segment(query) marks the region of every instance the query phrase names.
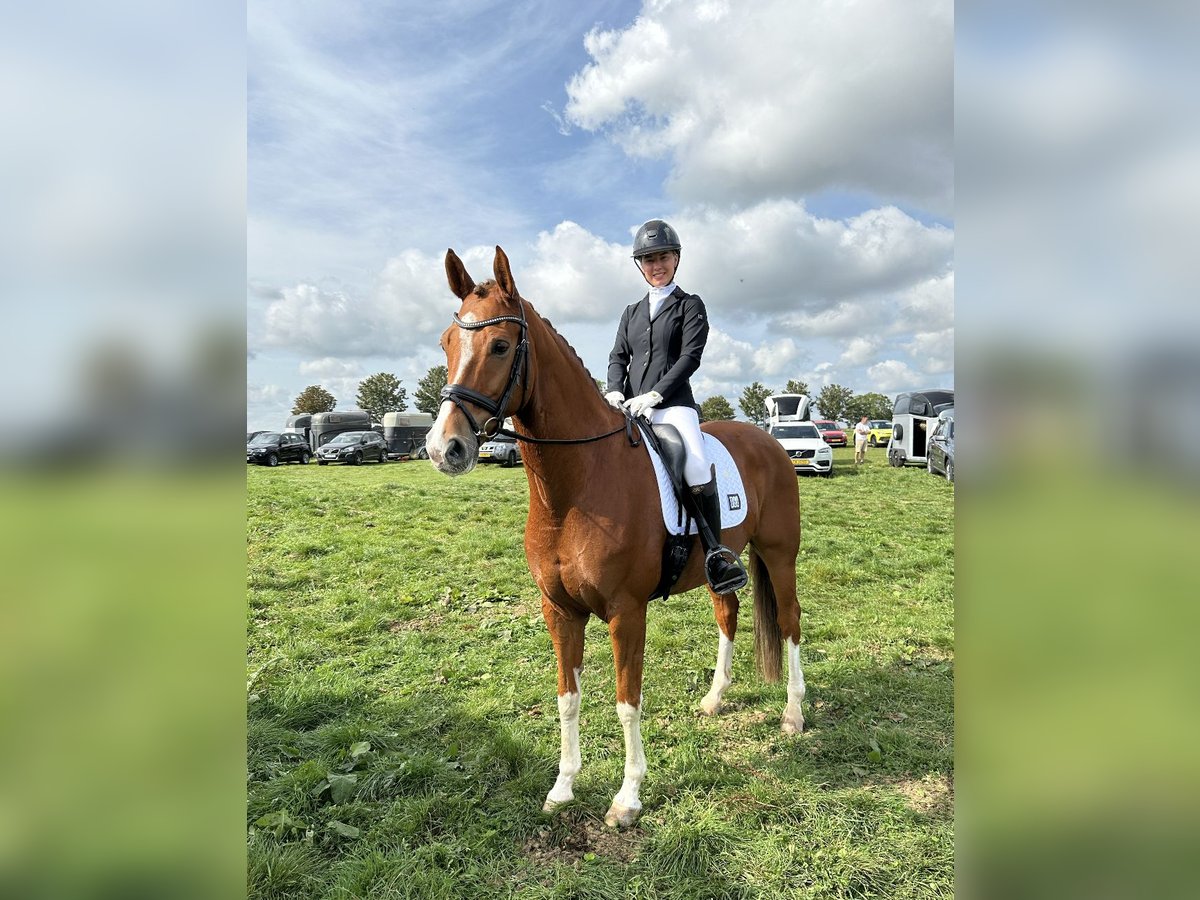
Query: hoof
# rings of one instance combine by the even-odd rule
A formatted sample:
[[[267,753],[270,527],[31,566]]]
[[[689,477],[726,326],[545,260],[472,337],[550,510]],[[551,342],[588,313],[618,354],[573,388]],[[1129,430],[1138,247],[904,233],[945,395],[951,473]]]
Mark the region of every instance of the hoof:
[[[640,808],[630,808],[614,803],[610,808],[605,817],[605,824],[612,828],[627,828],[632,826],[637,820],[640,814]]]
[[[552,794],[547,796],[542,808],[543,813],[552,813],[573,800],[573,796],[568,796],[560,798],[555,798]]]
[[[785,734],[799,734],[803,732],[804,726],[803,716],[800,714],[793,715],[785,713],[781,726],[781,731]]]
[[[712,698],[706,695],[701,701],[699,707],[701,714],[708,716],[713,716],[717,714],[721,707],[721,700],[718,698]]]

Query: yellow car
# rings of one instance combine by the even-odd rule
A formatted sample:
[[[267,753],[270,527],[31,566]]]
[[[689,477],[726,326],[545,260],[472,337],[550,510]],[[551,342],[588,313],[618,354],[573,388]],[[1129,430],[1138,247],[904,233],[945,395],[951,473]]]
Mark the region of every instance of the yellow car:
[[[890,442],[892,435],[892,423],[887,420],[869,420],[868,424],[870,428],[868,443],[870,447],[885,446]]]

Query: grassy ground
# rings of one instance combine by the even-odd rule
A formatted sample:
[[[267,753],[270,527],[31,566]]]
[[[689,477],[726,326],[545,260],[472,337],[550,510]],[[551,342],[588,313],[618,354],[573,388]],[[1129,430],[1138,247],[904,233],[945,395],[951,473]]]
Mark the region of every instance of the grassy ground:
[[[786,688],[759,682],[753,668],[750,604],[746,601],[724,714],[710,720],[695,714],[712,676],[717,640],[707,593],[698,590],[651,606],[642,722],[648,765],[641,822],[632,831],[610,832],[600,821],[621,781],[624,757],[606,627],[590,623],[582,687],[581,746],[584,764],[571,805],[549,817],[539,810],[557,770],[559,741],[553,653],[521,547],[527,492],[524,472],[489,467],[452,481],[423,463],[351,467],[248,467],[248,887],[253,898],[446,897],[596,898],[949,897],[953,892],[953,490],[921,469],[889,469],[882,449],[856,470],[849,449],[837,449],[833,478],[799,478],[804,528],[799,576],[807,698],[805,735],[787,739],[778,731]]]

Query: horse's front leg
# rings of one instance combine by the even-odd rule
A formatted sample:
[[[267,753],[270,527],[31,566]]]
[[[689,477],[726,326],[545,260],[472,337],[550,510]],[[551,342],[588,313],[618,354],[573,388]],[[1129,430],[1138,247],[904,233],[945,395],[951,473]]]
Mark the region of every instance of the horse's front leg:
[[[707,695],[701,700],[700,707],[703,714],[714,715],[719,711],[724,693],[731,683],[732,677],[732,666],[739,602],[736,593],[718,595],[710,591],[714,608],[714,613],[719,629],[719,642],[717,658],[712,685]]]
[[[627,612],[613,617],[609,624],[614,656],[617,691],[617,712],[623,728],[626,753],[623,784],[605,817],[605,823],[611,827],[629,827],[636,821],[641,811],[640,787],[646,772],[646,764],[640,730],[643,666],[646,628],[645,605],[639,605]]]
[[[581,696],[579,681],[582,665],[586,616],[574,616],[559,609],[543,596],[542,605],[543,615],[552,638],[558,665],[558,685],[557,689],[561,739],[559,772],[555,784],[547,796],[543,808],[547,812],[553,811],[556,807],[573,799],[573,782],[581,767],[581,758],[579,742],[579,719]]]

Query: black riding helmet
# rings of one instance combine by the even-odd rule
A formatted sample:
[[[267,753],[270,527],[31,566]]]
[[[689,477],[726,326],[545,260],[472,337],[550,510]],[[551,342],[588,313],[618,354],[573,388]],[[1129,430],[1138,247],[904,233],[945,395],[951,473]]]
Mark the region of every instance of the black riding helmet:
[[[681,244],[676,231],[667,223],[661,220],[655,219],[646,222],[638,230],[635,236],[632,256],[635,261],[642,257],[663,251],[670,251],[681,252]]]

